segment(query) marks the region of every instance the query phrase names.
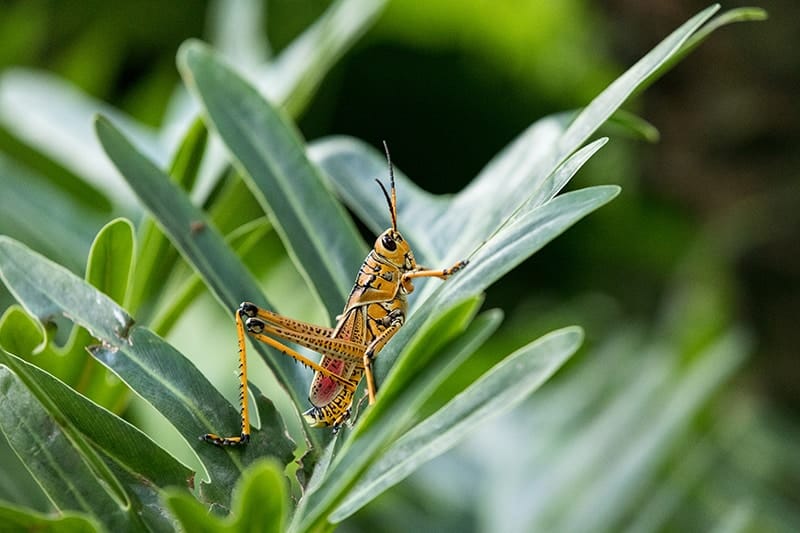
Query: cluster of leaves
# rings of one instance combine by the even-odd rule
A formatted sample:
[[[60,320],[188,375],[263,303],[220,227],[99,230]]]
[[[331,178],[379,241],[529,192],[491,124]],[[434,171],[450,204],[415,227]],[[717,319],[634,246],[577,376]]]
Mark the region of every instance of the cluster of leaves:
[[[205,432],[236,431],[237,412],[190,362],[158,334],[167,332],[202,284],[229,311],[245,299],[274,310],[243,261],[258,240],[276,235],[327,316],[336,317],[348,293],[354,272],[368,249],[336,195],[376,233],[388,226],[388,214],[372,180],[386,172],[383,155],[355,139],[330,137],[306,146],[286,115],[307,100],[325,69],[373,16],[381,3],[343,0],[272,63],[262,83],[254,74],[249,82],[200,42],[188,42],[179,53],[179,68],[206,121],[228,152],[230,162],[206,145],[206,126],[196,121],[188,129],[167,173],[140,138],[103,115],[94,120],[95,132],[105,153],[151,215],[138,225],[138,240],[129,221],[116,218],[99,232],[90,251],[86,281],[9,237],[0,237],[0,277],[22,307],[11,306],[0,323],[0,429],[47,499],[17,502],[42,512],[59,511],[58,518],[3,504],[1,518],[21,527],[173,530],[233,529],[246,522],[276,530],[324,530],[343,520],[431,458],[452,447],[473,428],[514,407],[546,381],[577,349],[583,336],[577,327],[555,331],[508,355],[490,371],[444,400],[432,395],[497,328],[503,316],[497,309],[478,313],[482,291],[567,228],[617,195],[617,186],[599,186],[558,194],[580,167],[607,142],[603,137],[584,145],[631,95],[653,81],[721,24],[738,19],[735,12],[708,22],[717,8],[708,8],[679,28],[574,117],[556,116],[538,121],[490,162],[470,186],[450,198],[427,194],[398,172],[400,227],[423,265],[444,265],[468,257],[470,266],[446,283],[420,283],[407,324],[383,350],[375,365],[380,391],[378,402],[359,417],[358,424],[331,437],[330,432],[302,429],[309,447],[298,473],[303,495],[291,510],[283,470],[295,457],[295,443],[288,438],[282,416],[266,397],[252,387],[261,425],[246,448],[218,449],[196,439]],[[194,452],[201,469],[194,473],[116,413],[121,390],[129,388],[166,416]],[[304,408],[309,373],[277,352],[255,346],[299,411]],[[226,219],[244,192],[241,181],[268,218]],[[206,195],[196,189],[202,208],[188,194],[203,166],[224,179]],[[64,346],[55,345],[51,324],[66,318],[76,325]],[[178,280],[175,299],[160,300],[168,277]],[[80,353],[88,343],[92,359]],[[110,385],[102,367],[114,373]],[[361,25],[348,24],[356,12]],[[209,508],[227,519],[206,514]]]

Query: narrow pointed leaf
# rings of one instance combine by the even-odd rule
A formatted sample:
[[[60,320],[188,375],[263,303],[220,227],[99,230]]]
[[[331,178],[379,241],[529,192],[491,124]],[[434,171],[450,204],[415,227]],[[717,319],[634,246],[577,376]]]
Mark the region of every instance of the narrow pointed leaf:
[[[139,247],[137,251],[136,264],[132,286],[129,296],[129,301],[124,302],[128,309],[141,319],[140,307],[144,304],[149,304],[150,308],[155,304],[168,276],[174,267],[179,256],[177,251],[151,217],[146,216],[139,225],[138,239]],[[209,132],[201,120],[197,119],[192,124],[186,134],[173,159],[169,175],[184,191],[191,191],[197,179]],[[145,313],[150,310],[145,308]]]
[[[217,533],[222,532],[236,533],[243,531],[252,531],[281,533],[285,531],[283,525],[287,512],[286,480],[281,468],[273,462],[263,460],[255,463],[245,471],[234,489],[233,506],[230,515],[223,519],[208,513],[204,506],[192,496],[184,491],[171,490],[165,492],[165,502],[179,521],[184,531]]]
[[[615,197],[619,191],[618,186],[598,186],[571,192],[561,195],[541,206],[517,213],[516,220],[497,233],[470,257],[470,264],[444,283],[421,305],[411,315],[407,323],[386,346],[375,363],[375,375],[378,380],[384,379],[395,362],[402,347],[408,345],[421,324],[430,319],[437,311],[465,298],[479,294],[524,260],[555,238],[579,220]]]
[[[733,23],[747,21],[762,21],[767,19],[767,12],[761,8],[753,7],[744,7],[727,11],[710,20],[685,41],[678,51],[674,54],[657,69],[637,88],[636,93],[643,91],[683,59],[715,31],[723,26]]]
[[[0,504],[0,523],[6,531],[34,531],[38,533],[96,533],[102,531],[102,527],[99,521],[84,513],[62,512],[58,517],[13,507],[5,504]]]
[[[495,234],[470,257],[470,264],[440,288],[444,301],[454,301],[484,290],[524,260],[585,216],[612,200],[621,190],[616,186],[597,186],[570,192],[557,197],[543,205],[516,213],[514,220]]]
[[[409,424],[422,405],[436,389],[488,336],[499,324],[501,316],[497,313],[485,313],[468,326],[466,330],[443,349],[428,355],[434,356],[431,363],[400,393],[379,398],[375,405],[367,412],[337,454],[324,477],[313,487],[309,486],[295,518],[294,530],[304,530],[321,521],[330,513],[378,456]],[[451,317],[455,317],[473,308],[475,301],[469,300],[458,304],[440,316],[430,327],[429,331],[436,332]],[[421,343],[412,349],[419,353],[426,347]]]
[[[304,144],[298,132],[278,110],[206,48],[198,43],[190,43],[181,49],[179,60],[186,81],[202,101],[208,116],[235,159],[245,170],[245,178],[253,193],[270,217],[299,271],[303,272],[309,284],[318,294],[330,316],[338,314],[351,289],[353,273],[362,260],[367,250],[343,207],[337,202],[321,178],[318,170],[306,159]]]
[[[384,8],[387,0],[339,0],[332,3],[320,18],[276,57],[259,81],[259,86],[274,102],[282,102],[285,109],[293,116],[299,116],[321,83],[324,76],[367,29],[372,25]]]
[[[616,109],[620,106],[667,61],[679,52],[682,46],[720,7],[717,3],[697,14],[672,33],[610,85],[587,106],[571,124],[558,143],[559,154],[562,158],[571,153],[587,140],[591,134],[611,116]]]
[[[635,423],[630,424],[631,430],[623,432],[630,438],[622,439],[607,438],[595,440],[598,449],[606,448],[607,453],[598,457],[597,463],[601,467],[590,480],[583,478],[578,489],[570,491],[569,498],[577,503],[582,512],[564,518],[564,530],[577,530],[594,527],[611,529],[623,516],[624,508],[603,506],[600,502],[603,496],[626,501],[638,494],[638,490],[667,459],[667,452],[673,449],[676,438],[684,432],[703,405],[720,386],[728,380],[745,359],[749,344],[740,331],[729,331],[697,357],[697,361],[675,378],[675,368],[671,368],[666,394],[658,395],[650,394],[644,401],[634,402],[638,406]],[[642,427],[644,419],[651,422],[647,432],[638,433],[633,429]],[[667,403],[665,397],[673,399]],[[622,452],[615,455],[614,450]]]
[[[136,427],[78,393],[43,370],[3,350],[0,350],[0,362],[11,368],[30,389],[50,399],[57,408],[58,412],[50,412],[51,416],[62,416],[92,443],[120,464],[141,478],[146,478],[148,482],[162,487],[170,485],[185,485],[192,476],[192,472],[159,447]]]
[[[412,429],[391,446],[365,474],[330,518],[334,522],[338,522],[349,516],[386,489],[400,481],[423,464],[451,448],[475,428],[480,426],[493,417],[512,409],[549,379],[577,350],[584,336],[579,328],[571,327],[551,333],[510,355],[438,411]]]
[[[126,516],[122,508],[123,502],[117,499],[97,474],[91,462],[63,431],[57,420],[50,416],[14,373],[7,367],[0,364],[0,427],[11,445],[57,508],[86,513],[105,524],[109,529],[124,527]]]
[[[193,205],[187,196],[168,177],[137,151],[117,129],[106,119],[99,117],[96,121],[97,134],[107,152],[135,192],[150,211],[178,249],[197,271],[223,306],[231,310],[231,316],[241,301],[250,301],[262,307],[272,308],[262,294],[254,278],[224,241],[202,211]],[[267,363],[295,400],[295,405],[303,405],[307,395],[308,374],[290,359],[280,354],[268,350],[262,345],[256,345],[255,349],[264,356]]]

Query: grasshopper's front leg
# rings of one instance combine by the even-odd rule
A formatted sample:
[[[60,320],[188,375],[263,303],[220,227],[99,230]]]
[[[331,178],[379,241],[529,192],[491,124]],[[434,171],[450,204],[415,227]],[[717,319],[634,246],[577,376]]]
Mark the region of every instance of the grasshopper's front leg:
[[[363,358],[364,372],[367,382],[367,389],[370,406],[375,403],[376,388],[374,376],[372,370],[372,363],[376,355],[382,350],[385,345],[400,328],[404,324],[405,316],[404,312],[399,309],[395,309],[386,318],[389,326],[368,345]],[[414,269],[403,273],[400,278],[400,284],[407,293],[411,293],[414,289],[412,281],[414,278],[427,277],[435,277],[443,280],[467,266],[468,261],[462,260],[448,268],[436,270],[418,266]]]

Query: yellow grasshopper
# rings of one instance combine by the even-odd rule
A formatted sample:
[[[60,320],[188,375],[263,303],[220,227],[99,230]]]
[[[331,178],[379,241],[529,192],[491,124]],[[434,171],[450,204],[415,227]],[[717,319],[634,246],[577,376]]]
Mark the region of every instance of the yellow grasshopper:
[[[248,408],[247,369],[245,341],[246,334],[315,370],[309,393],[310,409],[303,413],[306,421],[311,427],[332,427],[335,431],[349,418],[355,392],[362,376],[366,375],[369,405],[375,402],[376,387],[371,362],[403,324],[407,310],[407,295],[414,290],[413,278],[432,277],[444,279],[466,266],[467,261],[459,261],[448,269],[430,270],[418,265],[408,244],[397,230],[396,188],[388,147],[384,144],[389,170],[391,195],[377,179],[389,206],[392,226],[379,236],[361,266],[343,311],[333,328],[319,326],[288,318],[246,302],[241,304],[235,314],[239,350],[241,435],[229,437],[207,434],[200,438],[219,446],[240,445],[249,442],[250,428]],[[317,364],[277,339],[309,348],[321,354],[322,358]]]

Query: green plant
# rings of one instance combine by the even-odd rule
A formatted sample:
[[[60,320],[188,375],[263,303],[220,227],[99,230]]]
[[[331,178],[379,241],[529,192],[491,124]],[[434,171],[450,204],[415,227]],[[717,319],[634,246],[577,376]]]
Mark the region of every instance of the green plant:
[[[153,331],[167,332],[202,282],[227,311],[245,299],[273,309],[240,256],[247,257],[257,239],[280,236],[274,255],[289,257],[328,318],[338,314],[367,248],[334,193],[376,233],[388,226],[386,211],[371,179],[386,172],[382,156],[356,139],[326,138],[306,147],[286,116],[203,44],[187,43],[178,55],[181,71],[210,126],[228,149],[233,168],[198,208],[184,190],[193,184],[205,151],[205,128],[197,122],[189,128],[167,174],[112,119],[97,117],[94,128],[105,152],[153,218],[138,225],[140,248],[135,250],[132,224],[114,219],[99,233],[91,250],[86,282],[9,237],[0,237],[0,276],[24,309],[12,305],[1,322],[0,426],[14,451],[42,488],[51,505],[27,501],[33,509],[77,512],[54,521],[9,505],[0,508],[1,515],[25,528],[37,526],[171,530],[177,525],[191,531],[254,524],[275,530],[327,530],[431,458],[451,447],[476,426],[514,407],[543,383],[578,349],[582,334],[576,327],[555,331],[509,355],[486,374],[445,399],[433,394],[496,329],[502,316],[496,309],[478,313],[483,290],[573,224],[613,198],[618,187],[599,186],[558,194],[580,167],[607,142],[604,137],[585,144],[633,93],[650,83],[715,28],[713,6],[684,24],[574,117],[556,116],[538,121],[492,161],[470,186],[454,197],[437,197],[420,190],[398,172],[400,225],[422,264],[445,264],[466,256],[472,264],[445,284],[424,283],[415,294],[410,320],[380,354],[375,369],[380,389],[379,402],[361,414],[356,425],[333,436],[324,431],[302,430],[309,447],[297,472],[303,495],[291,511],[283,470],[295,457],[295,443],[287,437],[282,415],[262,393],[254,389],[261,425],[246,448],[221,450],[196,440],[199,435],[229,427],[238,420],[234,409],[187,359]],[[68,386],[55,368],[35,363],[40,356],[56,359],[51,322],[65,316],[100,342],[89,349],[93,356],[166,417],[191,447],[200,466],[196,475],[129,423]],[[280,354],[256,347],[298,411],[304,408],[308,375]],[[243,195],[239,175],[268,219],[238,207]],[[104,391],[94,398],[110,408],[119,391]],[[285,103],[304,96],[297,87],[276,100]],[[209,518],[202,512],[209,507],[228,519]],[[70,342],[65,352],[75,354],[81,343]]]

